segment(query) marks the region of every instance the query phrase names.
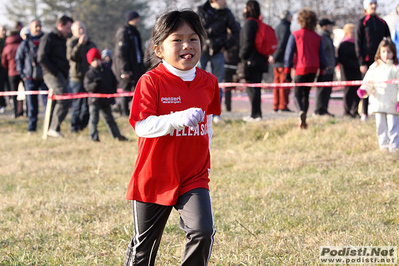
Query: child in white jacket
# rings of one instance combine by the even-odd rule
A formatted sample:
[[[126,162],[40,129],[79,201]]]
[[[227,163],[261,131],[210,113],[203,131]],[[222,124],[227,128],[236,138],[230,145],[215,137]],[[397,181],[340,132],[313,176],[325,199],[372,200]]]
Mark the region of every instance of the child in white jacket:
[[[391,152],[399,151],[399,84],[392,84],[386,81],[394,79],[399,79],[399,70],[396,65],[398,65],[398,61],[395,44],[387,38],[384,38],[379,45],[375,58],[375,62],[370,67],[365,76],[363,81],[368,83],[364,84],[358,89],[357,93],[360,98],[364,98],[369,96],[370,104],[370,111],[375,114],[378,140],[380,149],[383,150],[387,149]]]

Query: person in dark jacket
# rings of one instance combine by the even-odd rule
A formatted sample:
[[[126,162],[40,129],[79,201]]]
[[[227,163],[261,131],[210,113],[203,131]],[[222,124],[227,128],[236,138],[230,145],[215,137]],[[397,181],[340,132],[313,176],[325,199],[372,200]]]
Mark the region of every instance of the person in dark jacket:
[[[338,49],[338,61],[340,65],[341,71],[341,76],[344,78],[342,79],[348,81],[357,80],[362,80],[362,75],[360,71],[360,68],[355,49],[355,25],[350,23],[344,26],[343,29],[345,35]],[[358,105],[360,100],[356,92],[358,88],[355,86],[345,86],[344,91],[343,103],[344,105],[344,115],[352,118],[356,118],[359,116],[358,109]]]
[[[70,64],[69,77],[70,78],[69,85],[71,88],[73,93],[82,93],[86,92],[83,84],[84,74],[88,71],[89,67],[86,57],[87,52],[92,48],[97,47],[90,39],[86,32],[86,27],[82,21],[76,21],[71,25],[72,37],[67,40],[67,58]],[[87,98],[78,98],[72,100],[71,125],[71,132],[76,133],[86,128],[89,120],[89,114]]]
[[[386,22],[376,14],[377,6],[377,0],[364,0],[363,3],[365,11],[365,16],[360,19],[357,24],[355,39],[355,45],[359,63],[360,65],[360,71],[364,76],[370,66],[374,61],[375,55],[379,44],[385,36],[390,38],[390,31],[388,26]],[[361,117],[362,121],[366,121],[368,118],[368,97],[362,99],[362,110]]]
[[[274,64],[273,68],[274,72],[274,83],[283,83],[285,79],[284,66],[284,56],[289,36],[290,36],[291,32],[290,28],[292,19],[292,15],[290,11],[286,10],[280,14],[281,22],[277,26],[275,30],[277,39],[278,39],[278,44],[276,52],[268,58],[269,63]],[[288,88],[280,87],[273,90],[273,110],[276,112],[293,112],[288,108],[290,89]]]
[[[2,66],[1,62],[1,58],[2,52],[5,46],[5,41],[7,36],[6,33],[6,27],[0,25],[0,92],[4,92],[6,89],[6,85],[8,88],[8,78],[7,69]],[[7,104],[4,96],[0,96],[0,113],[4,113]]]
[[[115,42],[116,44],[114,53],[113,70],[124,92],[128,92],[133,91],[139,78],[144,74],[145,70],[143,62],[144,58],[144,54],[142,48],[142,42],[140,33],[137,29],[140,23],[140,15],[135,11],[130,11],[126,13],[126,18],[127,24],[119,28],[116,33]],[[120,99],[121,113],[122,116],[129,116],[130,113],[129,102],[133,97],[123,97]]]
[[[321,76],[327,67],[327,63],[325,58],[321,36],[316,33],[315,30],[317,23],[317,17],[314,11],[313,11],[308,8],[302,8],[298,15],[298,22],[302,29],[293,32],[290,36],[288,41],[284,58],[284,71],[286,74],[285,82],[292,82],[291,73],[291,69],[295,67],[295,83],[302,83],[313,82],[319,70]],[[307,129],[308,125],[306,122],[309,105],[309,95],[311,87],[307,86],[294,86],[295,104],[298,111],[299,121],[298,126],[302,129]],[[294,56],[297,59],[294,66]]]
[[[225,65],[224,66],[224,81],[227,82],[239,82],[237,74],[238,64],[240,62],[239,53],[239,39],[237,39],[236,44],[229,48],[224,50]],[[231,100],[233,87],[226,87],[225,90],[225,106],[227,111],[231,113],[232,107]],[[229,35],[229,37],[231,37],[231,33],[230,29],[228,29]],[[239,24],[237,21],[237,25],[239,26]]]
[[[15,59],[16,59],[16,66],[21,78],[24,82],[25,88],[28,91],[49,90],[44,82],[42,76],[33,77],[33,70],[35,66],[41,68],[37,60],[37,52],[40,40],[43,34],[40,20],[35,19],[30,24],[29,28],[30,34],[28,34],[26,39],[19,45]],[[37,95],[26,95],[29,121],[28,128],[28,133],[36,133],[39,108]],[[41,98],[45,109],[46,107],[47,99],[47,95],[42,95]]]
[[[324,18],[319,21],[319,23],[321,30],[320,34],[322,38],[323,49],[326,60],[327,66],[324,75],[320,75],[317,80],[317,82],[326,82],[333,81],[335,72],[336,60],[336,54],[335,49],[331,35],[333,32],[333,28],[334,22],[326,18]],[[328,108],[330,98],[332,90],[332,86],[327,87],[317,87],[316,91],[315,100],[315,106],[314,115],[326,115],[334,117],[334,114],[329,113]]]
[[[5,44],[6,44],[2,52],[1,61],[3,68],[8,69],[8,75],[10,88],[10,91],[18,91],[18,87],[21,80],[20,76],[16,68],[16,62],[15,58],[19,44],[22,42],[22,38],[21,38],[18,30],[14,29],[6,39]],[[17,100],[17,96],[12,96],[14,107],[14,118],[16,118],[23,115],[24,112],[23,107],[23,101]]]
[[[86,73],[84,79],[84,86],[89,93],[108,94],[116,93],[117,81],[115,76],[110,68],[102,64],[100,51],[96,48],[92,48],[87,53],[87,60],[91,67]],[[99,120],[99,113],[101,113],[108,127],[109,131],[113,138],[123,141],[128,140],[120,132],[117,125],[114,120],[111,109],[112,99],[108,98],[102,98],[90,97],[89,99],[90,107],[89,105],[90,113],[89,130],[90,136],[93,141],[100,141],[97,127]]]
[[[243,67],[243,72],[242,76],[244,76],[246,82],[251,83],[261,83],[263,72],[267,72],[268,63],[266,58],[255,49],[255,38],[258,27],[258,23],[253,19],[258,19],[260,15],[260,4],[256,1],[251,0],[246,3],[246,7],[244,9],[244,16],[246,20],[240,33],[240,44],[239,42],[240,50],[239,55],[241,59],[241,63]],[[251,111],[250,116],[244,117],[244,121],[249,122],[253,122],[262,120],[261,99],[261,87],[247,87],[247,92],[251,105]]]
[[[49,88],[54,90],[54,95],[61,95],[69,92],[68,87],[69,62],[66,55],[67,48],[66,47],[66,40],[71,34],[71,26],[73,22],[73,19],[63,14],[57,21],[56,27],[51,32],[44,35],[41,39],[38,50],[38,61],[42,67],[43,71],[43,77],[46,84]],[[67,115],[70,104],[70,100],[57,100],[53,102],[52,115],[50,125],[48,132],[48,136],[55,137],[63,137],[60,131],[60,125]]]
[[[211,65],[211,71],[217,78],[219,83],[224,81],[224,69],[225,61],[223,51],[226,49],[230,49],[236,43],[239,38],[240,30],[230,9],[226,8],[226,0],[208,0],[206,3],[198,7],[197,12],[200,17],[203,26],[207,33],[207,38],[203,46],[202,55],[199,62],[199,67],[205,70],[209,61]],[[222,102],[223,92],[220,88],[220,99]],[[230,29],[231,33],[229,39],[227,29]]]

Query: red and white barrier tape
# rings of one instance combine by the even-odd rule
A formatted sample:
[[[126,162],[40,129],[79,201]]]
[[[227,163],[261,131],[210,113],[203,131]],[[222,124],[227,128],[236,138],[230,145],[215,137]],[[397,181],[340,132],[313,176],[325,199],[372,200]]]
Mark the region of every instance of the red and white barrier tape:
[[[245,87],[259,87],[265,89],[290,89],[296,86],[317,87],[332,87],[341,89],[346,86],[359,86],[370,83],[373,84],[385,83],[392,84],[399,84],[399,79],[395,79],[391,80],[378,82],[363,82],[362,80],[352,81],[342,81],[320,82],[296,83],[219,83],[219,88],[225,88],[225,90],[244,90]],[[100,98],[132,97],[135,92],[124,92],[120,89],[118,89],[118,92],[114,94],[86,93],[70,93],[59,95],[53,95],[52,98],[54,100],[61,100],[83,98],[91,97]],[[7,92],[0,92],[0,96],[32,95],[44,95],[48,94],[48,91],[9,91]]]

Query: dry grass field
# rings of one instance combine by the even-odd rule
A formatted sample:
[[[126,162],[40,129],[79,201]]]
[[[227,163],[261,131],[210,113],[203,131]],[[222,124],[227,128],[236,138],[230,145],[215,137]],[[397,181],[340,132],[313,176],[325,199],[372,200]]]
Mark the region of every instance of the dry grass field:
[[[296,118],[286,118],[249,124],[236,120],[229,120],[214,126],[212,153],[211,194],[217,231],[210,265],[319,265],[319,246],[386,246],[399,244],[399,155],[378,151],[374,120],[363,123],[359,121],[340,119],[310,119],[309,130],[303,131],[296,128]],[[121,132],[129,138],[130,142],[119,142],[111,139],[103,122],[99,122],[101,143],[94,143],[89,140],[87,130],[77,136],[69,135],[69,120],[63,123],[66,138],[42,140],[39,134],[31,136],[26,134],[27,119],[16,120],[5,118],[0,120],[0,265],[122,265],[125,251],[133,231],[131,203],[125,199],[126,188],[133,170],[137,149],[137,137],[125,119],[117,118]],[[172,212],[163,237],[156,265],[178,265],[184,244],[184,233],[179,229],[177,212]]]

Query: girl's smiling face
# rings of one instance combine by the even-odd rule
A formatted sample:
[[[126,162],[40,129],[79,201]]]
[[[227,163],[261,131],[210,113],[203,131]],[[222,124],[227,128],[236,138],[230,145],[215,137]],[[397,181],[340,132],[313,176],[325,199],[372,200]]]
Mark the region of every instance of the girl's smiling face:
[[[393,59],[393,53],[388,46],[382,46],[380,50],[380,56],[382,61],[387,62],[387,60]]]
[[[195,67],[200,58],[201,54],[201,46],[200,39],[198,35],[191,27],[184,23],[183,25],[165,39],[159,47],[155,44],[154,48],[156,55],[174,67],[181,70],[189,70]]]

